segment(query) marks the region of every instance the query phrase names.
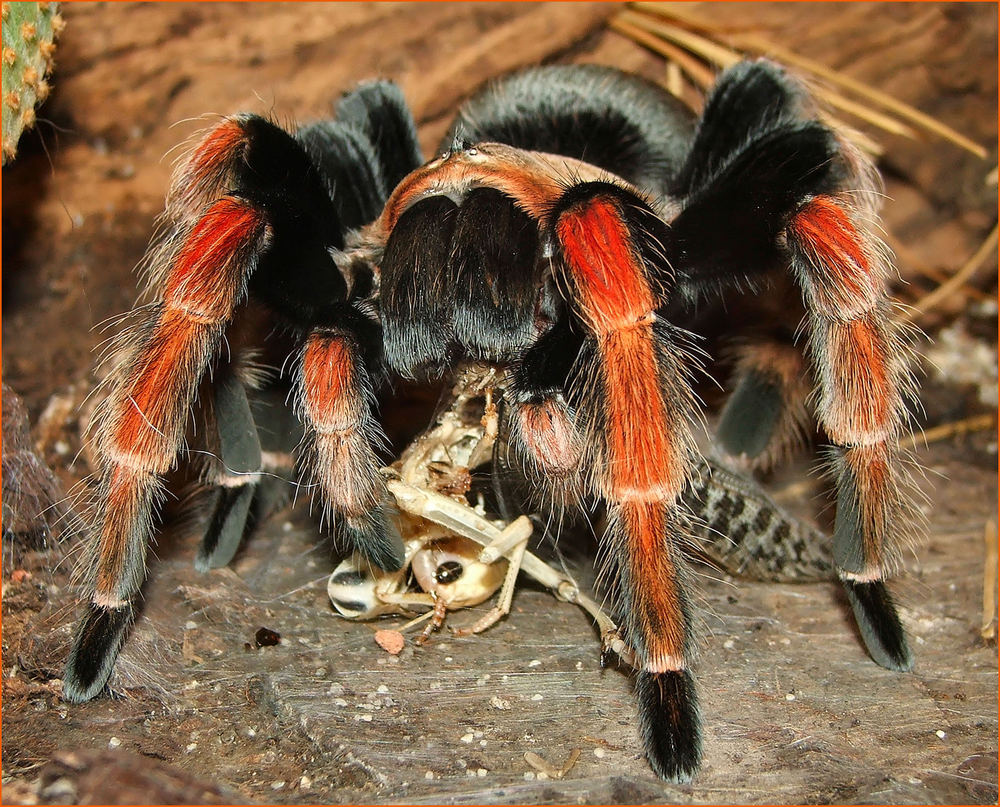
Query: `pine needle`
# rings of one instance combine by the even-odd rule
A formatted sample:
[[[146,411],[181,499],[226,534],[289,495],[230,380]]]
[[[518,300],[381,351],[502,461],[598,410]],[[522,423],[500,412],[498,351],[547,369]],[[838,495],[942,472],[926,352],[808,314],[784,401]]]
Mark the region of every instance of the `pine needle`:
[[[897,265],[910,270],[940,285],[948,281],[949,275],[926,262],[913,250],[901,241],[890,232],[884,232],[881,237],[897,258]],[[997,297],[982,291],[976,287],[967,285],[960,288],[956,292],[983,302],[998,302]],[[914,297],[920,291],[916,289],[916,293],[911,291],[910,296]],[[899,291],[906,290],[910,287],[905,287]]]
[[[998,544],[997,523],[994,519],[990,519],[985,523],[983,535],[985,547],[983,582],[982,617],[980,634],[985,641],[996,637],[996,618],[998,571]]]
[[[885,109],[927,131],[953,143],[982,159],[987,159],[988,153],[985,148],[951,127],[890,95],[820,63],[789,50],[758,35],[742,33],[727,34],[676,3],[633,3],[635,8],[647,13],[674,20],[686,26],[710,35],[723,38],[739,49],[771,57],[786,64],[808,71],[832,84],[843,88]],[[847,100],[832,92],[826,99],[829,104],[840,104]],[[878,116],[876,112],[869,109],[866,114]],[[898,127],[904,124],[894,122]],[[904,128],[913,132],[908,126]],[[842,106],[847,111],[854,112]]]
[[[930,293],[915,302],[902,316],[909,320],[925,315],[932,309],[955,294],[981,267],[986,260],[997,247],[998,243],[998,229],[996,226],[973,255],[956,273]]]
[[[787,64],[807,70],[833,84],[843,87],[868,100],[879,105],[929,132],[949,141],[982,159],[987,159],[988,153],[985,148],[947,125],[883,92],[812,60],[781,47],[759,36],[746,34],[734,38],[740,47],[772,57]]]
[[[907,449],[924,446],[956,436],[978,431],[982,431],[996,426],[998,420],[994,414],[987,414],[974,416],[957,421],[947,423],[925,430],[919,430],[899,440],[900,448]]]
[[[691,55],[692,49],[687,50],[645,29],[651,26],[661,28],[654,23],[645,22],[642,27],[633,24],[630,20],[643,22],[644,18],[626,10],[610,21],[611,28],[652,51],[677,63],[692,82],[705,91],[715,83],[715,73]],[[823,117],[833,127],[843,130],[858,147],[874,157],[881,157],[885,152],[884,148],[862,132],[846,126],[831,114]],[[704,57],[720,66],[735,64],[742,57],[734,51],[728,51],[720,45],[720,49],[709,49],[715,58]],[[854,110],[860,107],[844,98],[842,102]],[[699,38],[682,37],[687,43],[695,43]],[[899,125],[890,124],[895,130]]]
[[[712,70],[700,62],[687,51],[633,25],[622,19],[624,14],[610,20],[610,27],[651,50],[677,63],[681,68],[696,85],[703,89],[710,87],[715,82],[715,75]]]
[[[737,51],[704,37],[674,25],[659,23],[642,14],[626,10],[621,13],[617,19],[637,27],[684,48],[706,60],[722,68],[731,67],[743,58]]]
[[[690,51],[722,68],[728,67],[743,59],[742,55],[737,51],[675,25],[656,22],[643,15],[625,10],[618,18],[621,22],[644,30]],[[917,134],[912,128],[893,118],[823,87],[814,87],[813,92],[826,103],[893,134],[915,139]]]

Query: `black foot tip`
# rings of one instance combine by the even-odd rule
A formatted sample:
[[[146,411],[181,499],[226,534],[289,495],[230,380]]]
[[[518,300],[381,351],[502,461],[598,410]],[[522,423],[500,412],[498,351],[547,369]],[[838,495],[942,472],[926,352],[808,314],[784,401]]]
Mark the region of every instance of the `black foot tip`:
[[[897,610],[886,585],[883,581],[866,582],[862,583],[843,579],[843,584],[863,640],[872,659],[881,666],[899,672],[909,672],[913,666],[913,658]]]
[[[383,505],[361,518],[344,518],[339,521],[340,536],[349,546],[357,549],[373,564],[385,571],[396,571],[402,568],[405,562],[405,548],[400,534],[389,517],[387,508]]]
[[[73,703],[80,703],[93,699],[104,690],[133,617],[132,608],[127,606],[120,609],[109,609],[90,604],[78,630],[63,677],[63,699]]]
[[[700,717],[693,679],[687,670],[660,673],[639,672],[634,685],[639,705],[640,725],[649,762],[655,773],[666,781],[679,784],[690,782],[700,766],[702,755]]]

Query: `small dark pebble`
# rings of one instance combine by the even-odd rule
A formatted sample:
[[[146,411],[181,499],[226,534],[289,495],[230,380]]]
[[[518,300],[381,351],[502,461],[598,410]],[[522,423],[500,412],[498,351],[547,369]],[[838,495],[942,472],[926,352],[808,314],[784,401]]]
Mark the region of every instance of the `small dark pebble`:
[[[274,646],[279,644],[281,640],[280,634],[268,628],[262,627],[256,631],[254,639],[255,646],[259,648],[269,646]]]

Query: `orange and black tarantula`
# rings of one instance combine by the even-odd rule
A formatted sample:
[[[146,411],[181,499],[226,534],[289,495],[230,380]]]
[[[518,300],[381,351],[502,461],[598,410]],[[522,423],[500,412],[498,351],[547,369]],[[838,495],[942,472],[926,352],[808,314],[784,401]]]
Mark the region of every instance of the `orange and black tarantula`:
[[[295,410],[304,432],[298,455],[337,536],[382,569],[398,568],[405,558],[380,467],[385,436],[375,413],[376,393],[399,378],[441,378],[468,360],[497,367],[502,447],[551,501],[599,500],[607,511],[599,561],[635,674],[645,748],[654,771],[667,780],[689,780],[701,759],[700,718],[692,672],[692,612],[680,547],[685,529],[684,492],[695,466],[694,336],[686,330],[695,302],[731,286],[764,289],[766,276],[785,273],[800,287],[819,424],[827,437],[837,502],[832,554],[865,643],[875,662],[898,671],[911,667],[911,654],[886,584],[907,519],[897,446],[910,384],[906,349],[884,288],[891,266],[873,233],[877,192],[869,162],[815,112],[807,92],[771,62],[742,63],[722,73],[699,122],[658,86],[612,69],[592,66],[532,68],[494,82],[461,107],[438,157],[423,162],[411,115],[394,84],[379,81],[362,85],[339,101],[335,118],[289,132],[254,114],[228,117],[208,133],[178,169],[166,204],[166,232],[148,256],[153,302],[116,375],[98,426],[101,467],[86,610],[64,676],[65,697],[85,701],[103,691],[132,619],[163,479],[183,451],[192,411],[208,412],[200,437],[219,459],[212,479],[221,491],[196,563],[202,570],[228,563],[242,536],[268,455],[255,425],[257,390],[237,371],[239,347],[290,359]],[[732,455],[763,456],[781,436],[790,375],[765,361],[748,361],[720,427],[721,450]]]

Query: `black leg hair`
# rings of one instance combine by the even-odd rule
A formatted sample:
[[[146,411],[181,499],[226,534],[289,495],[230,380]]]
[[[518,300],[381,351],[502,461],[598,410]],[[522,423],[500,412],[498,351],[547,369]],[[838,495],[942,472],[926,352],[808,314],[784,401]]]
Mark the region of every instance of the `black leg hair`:
[[[378,216],[389,194],[402,178],[422,163],[414,122],[398,87],[387,81],[372,81],[361,85],[344,96],[336,105],[336,120],[315,122],[300,129],[295,136],[309,154],[325,178],[343,229],[352,230],[369,223]]]
[[[860,582],[845,579],[842,582],[864,642],[873,660],[881,666],[900,672],[912,670],[913,658],[907,642],[905,632],[899,618],[892,598],[884,581]]]
[[[801,350],[788,342],[775,338],[748,341],[736,349],[737,360],[733,375],[732,391],[721,412],[716,432],[716,441],[723,452],[755,469],[766,470],[787,457],[795,448],[804,444],[809,421],[806,400],[811,389],[811,377]]]
[[[296,452],[303,439],[303,427],[293,408],[287,405],[289,391],[285,384],[279,383],[259,389],[250,390],[248,396],[262,451],[262,467],[265,472],[256,487],[256,491],[248,521],[250,527],[263,521],[289,502],[296,479]]]
[[[363,83],[344,96],[336,105],[336,119],[343,124],[353,127],[362,132],[374,150],[387,194],[409,173],[422,164],[423,160],[412,115],[399,88],[390,81],[377,80]]]
[[[783,391],[775,379],[756,371],[748,371],[739,380],[722,411],[716,437],[724,451],[733,456],[743,455],[749,458],[755,458],[764,453],[768,447],[779,423],[784,404]]]
[[[670,259],[678,275],[677,280],[688,297],[718,289],[786,264],[788,259],[778,243],[791,215],[807,197],[831,188],[831,174],[837,153],[834,139],[826,127],[816,122],[796,122],[769,131],[747,143],[745,148],[721,165],[711,179],[685,199],[682,211],[670,225]]]
[[[740,63],[721,74],[707,101],[689,152],[680,171],[671,183],[670,194],[677,197],[687,197],[710,184],[727,162],[740,154],[749,141],[784,124],[796,122],[804,96],[779,66],[765,61]]]
[[[320,169],[329,187],[339,222],[345,231],[357,228],[372,221],[381,210],[389,191],[373,146],[362,131],[335,120],[315,122],[299,129],[295,137]]]
[[[380,302],[386,364],[404,377],[412,378],[441,371],[447,359],[451,336],[450,318],[454,289],[448,282],[447,267],[458,206],[446,196],[433,196],[417,202],[403,213],[388,239],[381,264]]]
[[[676,782],[688,782],[700,764],[702,751],[701,721],[693,675],[687,670],[656,673],[640,671],[636,674],[635,691],[639,706],[640,728],[651,767],[664,780]]]
[[[448,282],[454,289],[454,339],[471,358],[489,361],[501,361],[518,352],[534,335],[540,276],[537,224],[518,207],[511,198],[492,188],[473,189],[464,199],[458,211],[448,263]]]
[[[89,602],[83,617],[79,624],[64,674],[63,687],[63,697],[70,702],[80,703],[94,698],[104,690],[134,617],[134,612],[131,604],[118,608],[105,608]]]
[[[580,476],[584,462],[584,432],[574,409],[568,402],[569,380],[584,344],[584,337],[572,324],[568,314],[564,313],[557,322],[536,341],[512,367],[509,388],[510,404],[505,422],[509,430],[508,443],[518,470],[540,490],[544,504],[559,506],[576,503],[582,492]]]

